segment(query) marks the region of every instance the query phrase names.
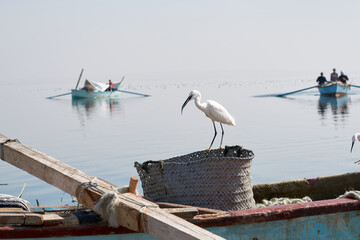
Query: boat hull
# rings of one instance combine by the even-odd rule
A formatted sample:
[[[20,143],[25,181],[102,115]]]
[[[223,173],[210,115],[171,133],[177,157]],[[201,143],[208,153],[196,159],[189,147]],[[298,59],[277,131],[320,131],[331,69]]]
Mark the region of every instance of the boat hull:
[[[321,95],[335,97],[342,97],[346,95],[347,95],[348,92],[350,88],[349,85],[343,84],[341,82],[338,82],[334,83],[329,83],[318,86],[318,89]]]
[[[360,232],[360,222],[358,217],[360,214],[360,205],[359,200],[345,199],[328,200],[279,206],[275,206],[248,210],[243,210],[221,214],[208,214],[208,217],[195,219],[189,221],[213,233],[226,239],[338,239],[358,239]],[[137,239],[156,240],[157,238],[144,233],[136,233],[123,227],[114,228],[107,226],[102,223],[97,225],[89,224],[82,226],[48,226],[44,227],[24,226],[6,226],[0,227],[0,238],[33,238],[58,237],[65,240],[70,236],[74,237],[87,236],[87,239],[92,239],[91,236],[95,239],[105,239],[110,240],[114,239],[131,240]]]
[[[85,90],[73,89],[71,91],[73,99],[74,98],[117,98],[121,95],[120,92],[121,91],[101,91],[89,92]]]
[[[273,206],[228,212],[198,208],[199,215],[184,218],[190,222],[226,239],[357,239],[360,234],[360,201],[348,198],[333,198],[342,194],[348,189],[360,189],[360,172],[345,174],[282,182],[278,183],[258,184],[253,187],[255,200],[259,202],[263,199],[270,199],[275,197],[286,196],[293,198],[308,196],[314,201],[287,205]],[[87,213],[85,216],[79,217],[81,224],[70,226],[61,223],[57,225],[53,222],[38,226],[17,226],[11,225],[0,226],[0,238],[25,238],[58,237],[81,236],[87,236],[90,240],[92,235],[94,239],[157,239],[147,234],[134,232],[123,227],[113,228],[105,225],[97,215],[92,214],[93,219],[89,218],[91,214]],[[187,206],[164,203],[158,203],[161,208],[167,209]],[[34,212],[50,211],[50,209],[33,209]],[[67,207],[66,212],[71,211]]]

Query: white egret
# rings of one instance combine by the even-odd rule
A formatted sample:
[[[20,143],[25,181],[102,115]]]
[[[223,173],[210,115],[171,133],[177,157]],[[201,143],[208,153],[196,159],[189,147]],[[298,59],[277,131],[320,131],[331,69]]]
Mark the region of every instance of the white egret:
[[[215,121],[220,123],[220,124],[222,131],[222,135],[219,149],[221,149],[222,142],[223,140],[224,130],[222,124],[225,124],[235,126],[235,120],[222,105],[217,102],[212,100],[208,100],[202,103],[200,102],[201,100],[201,96],[200,92],[196,90],[192,90],[183,105],[182,104],[181,113],[182,113],[184,108],[189,101],[194,100],[196,107],[203,112],[204,112],[206,116],[212,120],[215,132],[215,133],[209,148],[208,151],[210,151],[214,141],[217,134],[216,126],[215,125]]]
[[[360,140],[360,133],[358,132],[356,133],[352,136],[352,143],[350,153],[352,152],[353,147],[356,140],[356,138],[359,142]]]

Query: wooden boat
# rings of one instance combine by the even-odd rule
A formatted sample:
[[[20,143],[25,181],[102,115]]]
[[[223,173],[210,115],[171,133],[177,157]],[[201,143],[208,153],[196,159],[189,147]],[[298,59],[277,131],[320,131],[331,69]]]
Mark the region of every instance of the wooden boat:
[[[108,89],[108,84],[99,83],[88,81],[90,80],[85,80],[84,88],[80,89],[72,89],[71,92],[73,98],[118,98],[120,95],[121,91],[118,90],[119,87],[122,81],[114,83],[114,90],[112,91],[106,91],[107,87]]]
[[[336,97],[341,97],[346,96],[350,88],[350,85],[344,84],[339,81],[337,82],[328,82],[324,84],[318,86],[318,89],[321,95]]]
[[[230,212],[166,203],[158,203],[161,208],[226,239],[358,239],[360,232],[360,200],[348,198],[336,198],[347,190],[360,188],[360,172],[355,172],[339,175],[267,184],[261,184],[253,186],[254,197],[257,202],[276,197],[302,198],[307,195],[315,201],[266,207]],[[11,224],[9,212],[5,212],[0,209],[0,219],[3,224],[0,228],[0,238],[26,238],[84,236],[99,236],[107,235],[105,239],[157,239],[144,233],[137,233],[124,227],[115,228],[107,226],[96,213],[84,208],[77,212],[73,206],[64,207],[38,207],[32,208],[32,213],[16,212],[12,211],[11,215],[13,219],[18,215],[17,219],[23,219],[15,224]],[[29,219],[38,217],[36,224]],[[8,215],[8,224],[4,224],[6,216]]]
[[[120,95],[121,97],[121,93],[124,93],[137,95],[145,97],[149,97],[151,95],[146,94],[128,91],[127,91],[120,89],[120,84],[121,86],[122,80],[114,83],[114,89],[111,91],[107,91],[108,85],[108,84],[99,83],[93,82],[86,80],[83,88],[82,89],[78,89],[76,88],[71,90],[72,98],[75,99],[80,99],[109,98],[119,98]],[[62,96],[64,95],[62,94],[63,95],[59,95],[51,97],[50,98],[50,99],[55,97]]]
[[[131,178],[127,193],[113,193],[117,200],[111,207],[118,225],[114,227],[108,226],[102,219],[110,214],[95,207],[102,201],[104,196],[118,187],[102,179],[90,176],[60,161],[20,143],[16,139],[12,140],[0,134],[0,158],[8,163],[18,167],[76,197],[83,208],[76,212],[74,207],[56,208],[33,208],[30,212],[20,208],[0,208],[0,238],[24,238],[94,236],[98,239],[177,239],[182,240],[219,239],[357,239],[360,235],[360,201],[359,192],[354,192],[345,196],[353,196],[358,199],[346,197],[336,198],[350,189],[360,189],[360,172],[308,179],[266,184],[253,185],[254,200],[260,204],[265,199],[271,199],[276,197],[297,198],[309,197],[314,201],[264,207],[235,211],[224,211],[165,203],[154,203],[134,194],[136,187],[137,178]],[[105,205],[107,210],[109,205]]]
[[[121,92],[116,90],[114,91],[103,91],[89,92],[85,90],[79,89],[72,89],[71,91],[73,99],[74,98],[117,98],[119,97]]]

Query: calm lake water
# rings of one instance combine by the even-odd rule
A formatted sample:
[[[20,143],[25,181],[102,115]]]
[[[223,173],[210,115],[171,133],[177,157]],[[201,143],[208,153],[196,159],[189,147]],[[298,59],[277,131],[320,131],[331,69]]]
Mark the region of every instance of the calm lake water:
[[[65,83],[31,84],[0,84],[1,111],[0,116],[0,133],[10,138],[17,138],[23,143],[77,168],[90,175],[102,178],[119,186],[127,185],[131,176],[138,176],[133,166],[135,161],[160,160],[208,148],[214,133],[211,121],[190,102],[181,116],[180,110],[190,91],[196,89],[201,92],[203,100],[211,99],[219,102],[226,107],[236,120],[236,127],[225,126],[224,145],[240,145],[255,152],[255,156],[252,167],[253,184],[273,182],[314,177],[356,171],[360,169],[353,161],[360,160],[360,144],[356,143],[352,154],[350,155],[351,137],[354,132],[359,131],[360,105],[360,89],[352,88],[350,96],[337,100],[319,97],[317,89],[313,89],[283,98],[271,97],[254,97],[260,95],[288,92],[312,86],[316,83],[313,76],[293,78],[279,77],[262,77],[245,78],[240,75],[235,74],[221,77],[202,76],[198,79],[172,78],[129,79],[124,85],[125,90],[150,94],[147,98],[126,94],[121,99],[72,100],[70,95],[50,100],[46,97],[68,92],[74,84]],[[24,183],[28,184],[22,196],[35,206],[37,198],[42,205],[54,205],[71,204],[72,198],[67,194],[0,160],[0,193],[18,195]],[[219,147],[220,136],[218,135],[213,147]],[[142,192],[140,183],[138,189]]]

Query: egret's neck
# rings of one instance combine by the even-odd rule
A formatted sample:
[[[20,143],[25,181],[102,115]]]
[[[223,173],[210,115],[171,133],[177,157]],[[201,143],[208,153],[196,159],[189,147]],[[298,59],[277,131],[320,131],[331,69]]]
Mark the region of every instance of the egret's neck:
[[[206,105],[205,103],[201,103],[200,101],[201,99],[200,97],[196,97],[194,100],[195,104],[197,107],[199,109],[204,112],[205,110],[205,105]]]

